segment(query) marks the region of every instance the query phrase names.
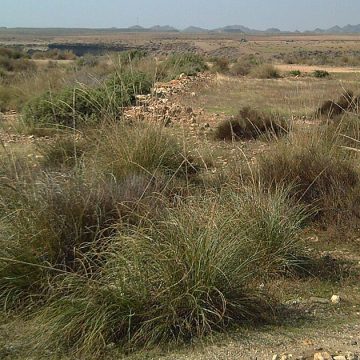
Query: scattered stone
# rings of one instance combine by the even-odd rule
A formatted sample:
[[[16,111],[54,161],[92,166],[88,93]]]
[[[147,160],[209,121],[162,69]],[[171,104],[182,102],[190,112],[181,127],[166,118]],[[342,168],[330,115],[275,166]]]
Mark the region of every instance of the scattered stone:
[[[355,340],[352,340],[350,344],[353,346],[355,346],[359,343]]]
[[[346,360],[359,360],[359,356],[358,355],[351,352],[346,352],[345,354]]]
[[[272,360],[289,360],[293,359],[293,355],[291,354],[286,354],[278,355],[280,354],[275,354],[274,356],[273,354]]]
[[[317,352],[319,353],[315,353],[314,356],[313,360],[332,360],[332,356],[327,352]]]
[[[336,356],[334,356],[333,359],[336,360],[346,360],[348,359],[344,356],[340,355]]]
[[[332,305],[333,304],[339,304],[341,299],[340,300],[340,296],[338,295],[333,295],[331,298]]]

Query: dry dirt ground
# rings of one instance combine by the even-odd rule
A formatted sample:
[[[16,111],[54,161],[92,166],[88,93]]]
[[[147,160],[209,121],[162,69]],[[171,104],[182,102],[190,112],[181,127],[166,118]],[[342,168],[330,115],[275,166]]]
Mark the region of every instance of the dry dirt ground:
[[[155,54],[164,54],[176,51],[194,51],[209,56],[225,56],[235,59],[243,55],[252,54],[261,56],[266,59],[274,59],[306,50],[310,55],[322,53],[328,58],[340,53],[348,56],[353,54],[359,56],[360,52],[360,35],[298,35],[294,34],[273,36],[269,35],[246,35],[239,33],[190,34],[184,33],[127,33],[116,31],[108,31],[72,30],[66,31],[46,29],[28,29],[24,30],[18,29],[12,29],[4,30],[0,29],[0,45],[22,45],[29,49],[46,49],[49,44],[67,44],[71,45],[78,44],[90,46],[105,45],[112,47],[120,46],[135,48],[141,48]]]
[[[328,66],[313,66],[297,64],[276,64],[276,68],[277,68],[282,72],[289,72],[294,70],[298,70],[302,72],[303,73],[310,73],[316,70],[324,70],[330,73],[359,73],[360,71],[360,67],[344,67],[334,66],[336,67]]]

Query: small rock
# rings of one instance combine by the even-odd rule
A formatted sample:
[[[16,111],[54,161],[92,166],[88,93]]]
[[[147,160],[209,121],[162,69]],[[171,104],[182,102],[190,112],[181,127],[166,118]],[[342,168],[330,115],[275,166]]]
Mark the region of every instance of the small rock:
[[[333,359],[336,360],[346,360],[348,359],[344,356],[340,355],[336,356],[334,356]]]
[[[332,360],[332,356],[327,352],[317,352],[319,353],[315,353],[314,356],[313,360]]]
[[[359,343],[355,340],[352,340],[350,344],[353,346],[355,346]]]
[[[338,295],[333,295],[331,298],[332,305],[333,304],[339,304],[340,302],[340,296]]]
[[[276,355],[273,355],[272,360],[280,360],[280,356],[278,354],[274,354]]]

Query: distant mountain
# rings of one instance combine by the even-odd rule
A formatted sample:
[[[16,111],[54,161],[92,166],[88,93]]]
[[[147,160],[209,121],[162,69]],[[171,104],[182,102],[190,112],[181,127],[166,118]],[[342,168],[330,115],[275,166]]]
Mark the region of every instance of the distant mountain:
[[[156,25],[152,27],[148,29],[148,30],[156,32],[179,32],[179,30],[174,27],[167,25],[164,26]]]
[[[209,32],[210,30],[199,27],[194,26],[190,26],[185,29],[181,31],[183,32],[188,33],[202,33]]]
[[[135,25],[128,28],[130,30],[138,31],[142,31],[147,30],[143,27],[138,25]]]
[[[281,33],[282,31],[280,29],[276,28],[270,28],[264,31],[267,33]]]
[[[360,33],[360,24],[356,25],[351,25],[349,24],[343,27],[337,26],[337,25],[332,27],[328,29],[320,29],[318,28],[313,31],[316,33],[322,33],[335,34],[354,33]]]
[[[249,28],[242,25],[231,25],[223,27],[214,30],[214,31],[221,32],[234,32],[249,33],[258,32],[258,30],[254,30]]]
[[[148,28],[138,25],[131,26],[126,28],[90,29],[49,28],[48,31],[52,33],[60,30],[67,33],[76,30],[87,31],[91,30],[108,31],[115,32],[113,31],[124,32],[172,32],[195,33],[203,33],[210,32],[225,33],[260,34],[323,34],[360,34],[360,24],[356,25],[352,25],[348,24],[347,26],[341,27],[337,25],[327,29],[316,28],[315,30],[309,30],[301,32],[297,30],[292,32],[288,31],[284,31],[274,27],[264,30],[251,29],[251,28],[241,25],[230,25],[214,29],[208,29],[195,26],[190,26],[182,30],[181,30],[169,25],[156,25]],[[45,29],[38,29],[14,28],[18,30],[23,30],[42,31]],[[11,31],[11,28],[7,28],[0,25],[0,30],[3,32]]]

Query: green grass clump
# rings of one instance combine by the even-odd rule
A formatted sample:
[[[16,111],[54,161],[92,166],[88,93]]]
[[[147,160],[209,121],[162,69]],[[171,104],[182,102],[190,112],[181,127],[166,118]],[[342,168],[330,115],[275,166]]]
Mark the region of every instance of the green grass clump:
[[[175,176],[186,176],[194,173],[198,170],[192,163],[188,157],[185,150],[178,143],[176,138],[168,134],[166,129],[158,126],[154,127],[138,126],[130,127],[119,124],[112,126],[101,133],[98,139],[97,144],[98,149],[95,155],[100,167],[117,178],[120,179],[127,175],[129,171],[141,174],[145,174],[153,176],[158,175]]]
[[[45,296],[49,281],[54,277],[64,272],[74,272],[82,274],[90,267],[94,269],[95,264],[101,264],[94,258],[91,265],[82,262],[83,256],[96,244],[101,247],[101,239],[106,239],[115,233],[115,228],[129,221],[137,221],[134,211],[140,208],[140,202],[145,201],[148,193],[154,187],[147,178],[129,176],[118,183],[113,179],[103,179],[93,176],[89,179],[78,173],[68,175],[55,173],[40,175],[30,183],[13,182],[10,189],[3,190],[1,195],[2,232],[0,258],[0,297],[2,306],[11,309],[20,306],[29,306],[36,305],[36,299]]]
[[[259,112],[259,111],[247,107],[243,107],[236,116],[222,122],[217,128],[215,134],[215,138],[219,140],[228,140],[251,139],[257,138],[261,136],[277,136],[286,133],[289,129],[288,124],[278,116]]]
[[[119,57],[119,61],[124,65],[136,63],[136,62],[141,60],[147,57],[147,55],[146,51],[137,49],[133,50],[131,50],[122,52]]]
[[[79,84],[79,87],[64,89],[56,93],[48,92],[41,96],[29,101],[25,106],[23,110],[23,119],[25,124],[29,126],[40,127],[46,127],[57,126],[69,128],[75,128],[90,124],[97,123],[105,118],[117,119],[121,116],[123,108],[135,102],[137,94],[149,93],[153,83],[153,81],[148,74],[127,68],[114,74],[102,84],[96,87],[89,87]]]
[[[290,76],[297,77],[301,76],[301,71],[299,70],[293,70],[289,72]]]
[[[145,226],[126,233],[119,233],[103,250],[107,260],[100,274],[86,280],[65,274],[38,320],[43,326],[41,334],[58,346],[65,346],[76,352],[88,354],[100,354],[108,344],[115,343],[127,350],[166,342],[183,342],[218,331],[235,324],[251,321],[262,321],[271,319],[273,315],[266,294],[259,291],[258,286],[272,271],[277,272],[293,260],[298,248],[299,231],[304,217],[304,211],[288,203],[286,193],[282,190],[275,194],[260,192],[254,189],[245,189],[239,193],[230,191],[223,195],[208,194],[204,197],[195,197],[178,209],[168,209],[161,221],[150,222]]]
[[[203,58],[199,55],[191,53],[185,53],[183,54],[174,54],[169,56],[160,66],[160,72],[166,74],[164,80],[169,80],[177,78],[179,75],[184,74],[190,76],[196,75],[198,73],[207,70],[207,66]]]
[[[51,169],[65,169],[75,167],[80,164],[81,161],[85,154],[91,147],[85,139],[76,138],[75,136],[63,136],[50,143],[46,142],[42,142],[37,145],[38,151],[42,157],[41,163],[43,167]]]

